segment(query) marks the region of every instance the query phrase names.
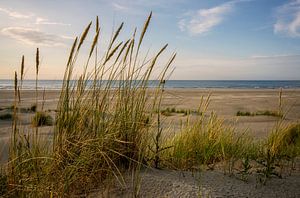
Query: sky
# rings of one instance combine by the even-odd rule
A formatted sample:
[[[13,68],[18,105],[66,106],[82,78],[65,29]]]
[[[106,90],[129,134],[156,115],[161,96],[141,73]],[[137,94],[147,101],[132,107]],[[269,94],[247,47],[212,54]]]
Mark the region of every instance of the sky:
[[[196,0],[62,0],[0,0],[0,79],[12,79],[15,71],[19,71],[22,55],[25,55],[26,79],[34,79],[35,50],[39,46],[41,59],[40,79],[62,79],[70,48],[75,37],[80,35],[90,21],[95,21],[95,17],[99,16],[101,31],[100,42],[104,47],[111,35],[121,22],[125,22],[122,34],[125,38],[130,37],[135,27],[141,29],[145,20],[152,10],[153,16],[143,44],[144,51],[150,50],[150,54],[155,52],[165,44],[169,44],[168,49],[161,60],[166,60],[174,51],[178,54],[173,65],[174,71],[170,79],[185,80],[300,80],[300,0]],[[83,52],[82,56],[88,54]]]

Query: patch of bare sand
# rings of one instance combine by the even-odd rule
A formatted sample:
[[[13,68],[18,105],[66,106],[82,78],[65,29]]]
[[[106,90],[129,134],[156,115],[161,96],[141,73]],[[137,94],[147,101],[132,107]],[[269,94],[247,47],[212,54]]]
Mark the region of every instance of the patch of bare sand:
[[[190,172],[186,172],[176,171],[147,169],[141,172],[141,178],[139,196],[142,197],[157,198],[161,197],[164,198],[168,197],[172,198],[183,197],[242,197],[257,197],[261,198],[270,197],[284,197],[293,198],[300,197],[300,176],[299,172],[281,179],[275,177],[268,181],[266,185],[261,184],[257,179],[257,175],[250,175],[247,182],[242,181],[234,176],[230,177],[218,171]],[[112,187],[104,193],[97,192],[91,193],[89,197],[103,197],[107,196],[112,197],[132,197],[132,185],[128,176],[126,180],[127,187],[122,188],[119,186]]]

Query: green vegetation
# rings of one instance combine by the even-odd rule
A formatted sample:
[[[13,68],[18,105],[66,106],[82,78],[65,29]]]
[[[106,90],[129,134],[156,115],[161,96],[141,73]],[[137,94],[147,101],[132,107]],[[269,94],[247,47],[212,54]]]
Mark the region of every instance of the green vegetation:
[[[238,111],[236,114],[236,116],[270,116],[279,117],[283,117],[283,114],[277,111],[271,111],[267,110],[265,111],[260,111],[254,112],[244,111],[246,112],[242,111]]]
[[[222,119],[219,119],[215,113],[211,113],[207,118],[204,114],[197,119],[194,123],[187,126],[171,140],[173,147],[169,151],[165,152],[166,156],[165,158],[169,160],[171,164],[180,169],[190,170],[196,167],[200,168],[200,165],[206,165],[209,169],[213,169],[217,162],[225,162],[224,171],[227,172],[232,173],[232,169],[236,161],[246,156],[251,156],[254,148],[253,141],[247,134],[239,134],[235,132],[233,127],[225,126]],[[206,111],[208,104],[208,100],[200,105],[204,112]]]
[[[252,113],[247,111],[246,112],[238,111],[236,114],[236,116],[253,116],[256,115]]]
[[[176,109],[175,107],[171,108],[168,107],[168,108],[160,110],[161,114],[165,116],[171,116],[175,114],[183,114],[185,116],[192,114],[199,115],[203,114],[202,113],[198,111],[187,109]],[[156,112],[158,112],[157,110]]]

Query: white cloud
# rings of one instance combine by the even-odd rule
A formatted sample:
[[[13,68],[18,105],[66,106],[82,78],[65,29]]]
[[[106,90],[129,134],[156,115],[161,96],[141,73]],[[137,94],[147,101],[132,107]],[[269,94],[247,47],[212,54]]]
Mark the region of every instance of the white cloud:
[[[273,27],[275,35],[276,34],[282,34],[291,37],[300,37],[300,0],[294,0],[279,7],[276,12],[276,22]]]
[[[236,3],[241,1],[231,1],[226,3],[225,3],[218,6],[206,9],[200,9],[196,11],[190,11],[186,13],[184,18],[180,19],[178,23],[178,26],[181,31],[186,31],[190,33],[192,35],[196,35],[203,34],[208,32],[213,28],[223,22],[225,16],[232,11],[235,4]]]
[[[0,6],[0,12],[2,12],[13,18],[18,19],[35,19],[35,24],[38,25],[57,25],[66,26],[70,26],[71,24],[64,23],[58,22],[49,21],[48,19],[37,16],[36,15],[32,13],[28,14],[24,14],[13,10],[11,9],[1,8]]]
[[[255,55],[250,57],[253,59],[267,59],[282,58],[286,58],[295,57],[299,57],[300,55],[300,54],[276,54],[274,55]]]
[[[112,3],[112,5],[115,10],[120,10],[118,11],[123,10],[121,11],[125,10],[128,10],[128,7],[122,5],[118,3]]]
[[[66,40],[70,38],[69,37],[58,35],[51,34],[44,32],[41,31],[37,29],[21,27],[6,27],[8,28],[3,28],[1,31],[2,34],[22,42],[32,45],[56,46],[60,46],[65,45]]]
[[[40,25],[58,25],[65,26],[69,26],[72,24],[68,24],[59,22],[54,22],[50,21],[47,19],[41,17],[37,17],[36,20],[35,24]]]
[[[23,19],[27,19],[33,17],[34,15],[35,14],[29,13],[30,14],[25,14],[14,11],[10,9],[2,8],[0,6],[0,12],[2,12],[13,18]]]

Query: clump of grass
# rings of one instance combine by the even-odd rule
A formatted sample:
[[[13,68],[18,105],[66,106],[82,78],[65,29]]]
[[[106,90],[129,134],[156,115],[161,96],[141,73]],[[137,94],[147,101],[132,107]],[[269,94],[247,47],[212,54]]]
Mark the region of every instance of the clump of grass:
[[[153,57],[140,57],[140,47],[150,21],[152,14],[150,14],[138,39],[136,37],[136,30],[128,40],[119,41],[123,23],[119,27],[112,37],[107,49],[99,60],[94,62],[94,71],[89,72],[90,61],[93,56],[97,59],[96,51],[99,35],[99,23],[83,72],[77,79],[73,74],[74,67],[78,56],[91,27],[91,22],[83,32],[80,38],[76,38],[72,47],[66,68],[60,97],[57,108],[56,122],[54,124],[54,132],[51,147],[44,147],[39,139],[40,135],[37,131],[29,136],[23,133],[15,127],[14,134],[12,138],[10,157],[11,162],[8,174],[9,184],[16,196],[29,195],[35,197],[55,196],[60,197],[85,194],[102,183],[107,179],[115,178],[117,182],[124,186],[123,171],[135,170],[134,175],[138,175],[141,164],[145,159],[145,155],[150,135],[155,125],[153,110],[157,108],[161,93],[162,83],[150,92],[155,96],[150,98],[149,79],[157,78],[159,82],[167,76],[167,71],[177,54],[172,55],[160,74],[156,78],[152,73],[157,61],[168,45],[164,45]],[[37,112],[33,120],[37,126],[47,123],[47,116],[42,112]],[[36,63],[36,85],[38,80],[39,62],[39,52],[37,48]],[[138,181],[138,176],[132,177]]]
[[[14,116],[10,113],[4,113],[6,114],[1,114],[0,116],[0,120],[11,120],[13,117]]]
[[[181,132],[176,135],[171,141],[172,148],[165,152],[165,157],[169,159],[171,164],[181,169],[190,169],[194,167],[198,167],[203,164],[206,164],[209,168],[213,168],[216,162],[220,162],[223,158],[227,158],[229,156],[225,156],[225,150],[229,149],[229,145],[233,143],[232,137],[233,133],[231,128],[225,127],[222,120],[217,117],[215,113],[213,113],[206,119],[203,113],[197,120],[194,124],[189,124],[183,128]],[[209,101],[209,96],[205,102],[202,97],[202,102],[199,109],[199,112],[205,112],[207,108]]]
[[[194,167],[199,167],[206,164],[209,169],[213,169],[217,162],[224,162],[224,173],[232,174],[235,162],[248,154],[253,143],[251,138],[250,138],[245,134],[237,134],[234,130],[234,128],[224,125],[223,120],[219,119],[213,112],[208,118],[204,119],[204,117],[197,121],[197,123],[183,129],[172,141],[173,144],[172,153],[169,153],[172,161],[179,169],[190,169]]]
[[[283,114],[277,111],[272,111],[267,110],[263,111],[252,112],[246,111],[238,111],[236,114],[236,116],[270,116],[279,117],[283,117]]]
[[[248,111],[244,112],[242,111],[238,111],[236,114],[236,116],[254,116],[254,114]]]
[[[282,169],[285,168],[281,166],[284,161],[294,161],[296,157],[300,154],[300,124],[293,125],[289,125],[285,124],[281,121],[274,129],[273,131],[266,140],[266,141],[262,143],[259,154],[258,158],[255,160],[263,167],[257,171],[263,176],[259,179],[264,185],[272,175],[282,178]]]
[[[36,112],[37,108],[37,105],[36,104],[32,104],[29,109],[30,111],[35,112]]]
[[[255,115],[260,116],[260,115],[269,116],[279,117],[283,117],[283,114],[277,111],[272,111],[267,110],[263,111],[259,111],[255,113]]]
[[[203,97],[199,108],[197,120],[193,123],[187,123],[178,134],[167,143],[173,147],[164,152],[164,158],[168,160],[168,164],[171,164],[177,168],[187,170],[200,169],[201,165],[206,165],[208,169],[214,169],[215,165],[221,162],[223,163],[224,173],[233,174],[236,162],[245,159],[245,174],[248,173],[250,168],[249,161],[253,159],[257,156],[257,147],[254,142],[253,138],[246,133],[238,133],[233,126],[224,125],[224,120],[220,119],[214,112],[205,115],[209,102],[210,95],[205,101]]]
[[[167,116],[171,116],[175,114],[184,114],[182,115],[186,116],[192,113],[198,115],[199,115],[202,113],[200,112],[188,109],[176,109],[175,107],[169,108],[169,107],[165,109],[163,109],[160,111],[162,115]]]
[[[52,126],[54,122],[53,123],[53,118],[48,114],[44,112],[36,112],[33,118],[32,119],[32,124],[34,127],[45,126]]]

